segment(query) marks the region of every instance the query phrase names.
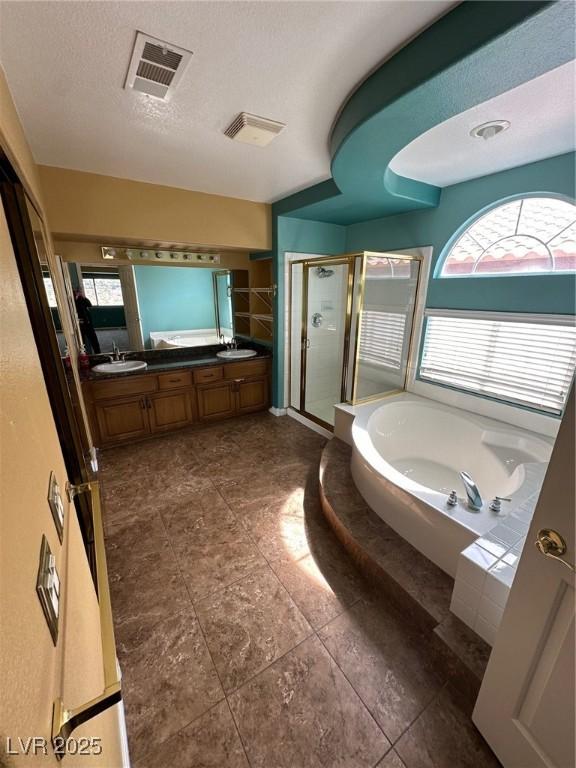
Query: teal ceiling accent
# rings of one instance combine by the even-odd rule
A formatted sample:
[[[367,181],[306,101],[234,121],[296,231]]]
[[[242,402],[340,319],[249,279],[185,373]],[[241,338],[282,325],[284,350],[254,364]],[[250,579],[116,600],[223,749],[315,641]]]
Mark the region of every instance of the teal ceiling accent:
[[[345,225],[409,211],[436,207],[440,200],[441,188],[397,175],[388,167],[394,156],[410,142],[431,128],[458,114],[574,59],[574,5],[570,2],[464,2],[429,28],[385,63],[359,87],[346,104],[334,128],[331,139],[332,179],[290,196],[274,204],[273,214]]]

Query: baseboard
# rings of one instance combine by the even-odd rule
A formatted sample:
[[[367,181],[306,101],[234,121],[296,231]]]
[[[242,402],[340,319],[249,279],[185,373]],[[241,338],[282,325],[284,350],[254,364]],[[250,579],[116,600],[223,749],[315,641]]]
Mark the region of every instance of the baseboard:
[[[307,427],[328,439],[332,439],[334,435],[332,432],[313,421],[307,418],[298,412],[288,407],[287,411],[287,415],[293,418]]]
[[[283,416],[287,415],[287,409],[285,408],[277,408],[273,406],[269,408],[269,412],[273,415],[277,417]]]

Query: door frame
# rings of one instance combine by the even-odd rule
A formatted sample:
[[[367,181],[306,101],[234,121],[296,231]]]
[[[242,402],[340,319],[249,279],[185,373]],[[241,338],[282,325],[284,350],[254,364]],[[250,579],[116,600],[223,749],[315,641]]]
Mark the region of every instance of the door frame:
[[[312,259],[294,260],[290,265],[302,264],[302,293],[300,343],[300,395],[298,412],[315,423],[329,430],[333,430],[333,426],[306,410],[306,389],[308,325],[308,294],[309,272],[311,268],[320,266],[347,265],[348,267],[344,340],[341,374],[341,385],[340,390],[342,402],[346,399],[347,384],[349,369],[349,357],[353,286],[354,280],[354,266],[356,254],[340,256],[324,257]]]
[[[220,269],[212,272],[212,276],[214,300],[216,325],[219,341],[222,334],[221,322],[220,318],[218,294],[218,276],[226,275],[230,277],[230,283],[226,294],[231,301],[233,287],[232,286],[232,270],[228,269]],[[232,306],[230,307],[232,337],[235,337],[235,320]]]
[[[29,316],[46,386],[48,396],[60,443],[69,482],[75,486],[91,480],[91,473],[84,454],[84,443],[88,443],[87,434],[83,435],[69,394],[68,383],[61,360],[57,338],[44,287],[40,262],[26,205],[28,201],[40,219],[45,239],[47,230],[42,214],[32,197],[28,195],[20,178],[4,151],[0,149],[0,197],[2,201]],[[94,539],[91,504],[86,494],[78,494],[74,498],[80,526],[91,569],[94,574]]]
[[[348,284],[346,306],[345,331],[341,384],[341,401],[354,405],[382,398],[406,390],[411,356],[417,337],[416,323],[420,296],[425,289],[423,285],[423,266],[424,260],[422,254],[385,251],[362,251],[336,256],[316,256],[290,259],[288,264],[289,286],[288,305],[290,316],[287,338],[290,347],[288,376],[289,388],[287,402],[291,404],[292,328],[293,319],[292,312],[293,291],[292,266],[302,264],[302,279],[300,383],[299,408],[293,409],[313,422],[333,432],[333,426],[315,416],[305,409],[306,371],[306,346],[308,319],[308,275],[311,267],[326,265],[348,264]],[[417,262],[419,266],[410,337],[407,344],[408,352],[408,364],[403,388],[362,398],[356,396],[360,346],[360,320],[364,305],[366,261],[371,256]],[[359,260],[361,269],[357,282],[356,267]],[[350,350],[354,349],[354,359],[350,360]],[[352,322],[355,318],[355,328],[352,334]]]

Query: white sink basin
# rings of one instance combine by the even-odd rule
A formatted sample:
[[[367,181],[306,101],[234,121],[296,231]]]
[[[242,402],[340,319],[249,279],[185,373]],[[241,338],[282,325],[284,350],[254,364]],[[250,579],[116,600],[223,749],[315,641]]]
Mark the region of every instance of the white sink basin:
[[[224,351],[217,352],[217,358],[230,359],[244,359],[253,357],[257,355],[257,352],[253,350],[228,350]]]
[[[147,363],[143,361],[133,360],[127,361],[114,361],[97,365],[92,368],[92,371],[99,373],[123,373],[139,371],[147,368]]]

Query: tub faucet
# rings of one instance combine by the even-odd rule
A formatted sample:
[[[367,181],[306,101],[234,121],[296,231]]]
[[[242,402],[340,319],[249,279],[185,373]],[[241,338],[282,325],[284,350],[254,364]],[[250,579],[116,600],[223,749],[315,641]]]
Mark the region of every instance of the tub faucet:
[[[464,485],[468,499],[468,507],[473,510],[477,511],[481,509],[483,502],[479,491],[472,477],[467,472],[459,472]]]

